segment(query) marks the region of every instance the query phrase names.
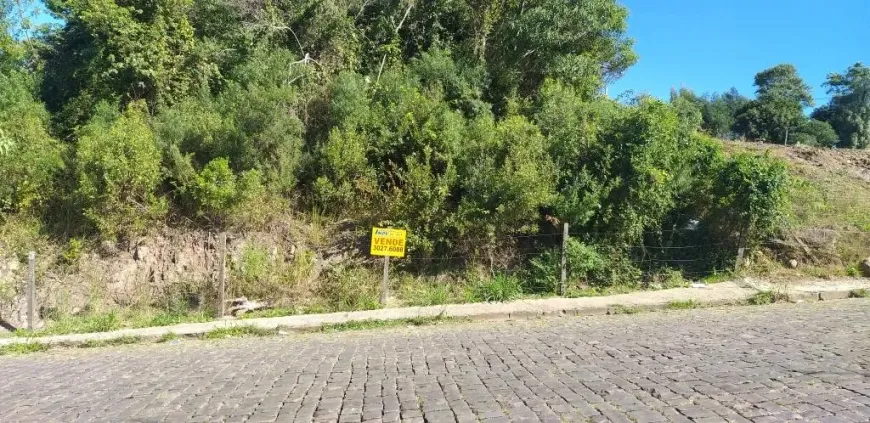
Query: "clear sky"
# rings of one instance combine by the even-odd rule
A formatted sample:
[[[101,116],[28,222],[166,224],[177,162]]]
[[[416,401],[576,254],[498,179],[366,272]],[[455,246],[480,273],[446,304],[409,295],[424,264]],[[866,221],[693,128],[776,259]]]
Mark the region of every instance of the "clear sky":
[[[666,99],[671,88],[688,87],[698,93],[727,91],[733,85],[743,94],[751,97],[754,93],[753,78],[757,72],[780,63],[792,63],[812,89],[817,103],[826,103],[828,96],[821,85],[829,72],[842,72],[855,61],[870,65],[870,0],[619,0],[629,9],[628,34],[635,39],[635,50],[639,56],[638,62],[628,70],[624,77],[609,87],[609,94],[614,97],[627,90],[633,90],[635,94],[646,93]]]

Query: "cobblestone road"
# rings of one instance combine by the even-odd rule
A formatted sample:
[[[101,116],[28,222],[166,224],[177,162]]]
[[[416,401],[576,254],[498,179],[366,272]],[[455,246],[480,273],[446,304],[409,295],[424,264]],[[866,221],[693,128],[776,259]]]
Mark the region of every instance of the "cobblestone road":
[[[825,421],[870,422],[870,300],[850,300],[822,303],[560,319],[532,322],[472,323],[413,329],[218,341],[186,341],[176,345],[147,345],[88,350],[70,350],[19,357],[0,357],[0,421],[254,421],[338,421],[491,422],[506,421],[721,422]]]

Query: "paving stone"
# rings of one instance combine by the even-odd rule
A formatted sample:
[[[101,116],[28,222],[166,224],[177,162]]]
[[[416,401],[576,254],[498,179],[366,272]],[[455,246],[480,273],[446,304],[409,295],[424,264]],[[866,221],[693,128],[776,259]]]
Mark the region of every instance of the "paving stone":
[[[856,335],[870,331],[869,300],[850,301],[633,315],[554,319],[535,322],[505,322],[325,335],[187,343],[181,348],[162,344],[85,350],[60,350],[45,354],[0,358],[0,422],[101,421],[396,422],[574,422],[598,421],[663,423],[809,421],[832,422],[870,422],[870,385],[865,368],[870,338]]]

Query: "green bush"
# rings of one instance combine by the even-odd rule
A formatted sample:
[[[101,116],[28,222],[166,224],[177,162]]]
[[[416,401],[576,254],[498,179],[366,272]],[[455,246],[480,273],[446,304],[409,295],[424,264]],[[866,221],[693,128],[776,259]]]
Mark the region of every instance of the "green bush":
[[[224,158],[218,158],[211,161],[197,174],[190,187],[191,195],[199,216],[203,216],[218,223],[225,223],[229,221],[237,221],[257,212],[257,208],[262,207],[266,194],[265,189],[261,182],[261,173],[257,170],[250,170],[244,171],[237,175],[230,168],[228,160]]]
[[[489,117],[476,120],[471,126],[470,137],[459,157],[459,182],[463,196],[459,205],[457,224],[459,230],[478,245],[494,247],[494,239],[509,234],[535,231],[540,217],[540,209],[551,202],[555,195],[555,179],[552,171],[553,165],[546,151],[546,138],[541,135],[537,126],[520,116],[513,116],[496,124]]]
[[[116,116],[109,106],[103,105],[95,118],[78,132],[79,139],[76,152],[75,165],[78,184],[76,194],[84,210],[84,214],[104,238],[126,237],[144,232],[152,222],[161,217],[166,211],[165,202],[157,195],[156,190],[161,180],[160,166],[161,156],[150,128],[147,123],[144,103],[133,103],[121,116]]]
[[[574,238],[568,238],[566,255],[567,289],[575,289],[587,285],[600,285],[602,281],[597,279],[605,267],[605,260],[596,249]],[[530,292],[541,292],[558,293],[560,288],[561,270],[561,248],[553,248],[545,251],[539,256],[532,258],[529,262],[529,268],[524,282]]]
[[[212,160],[226,158],[234,175],[241,176],[244,171],[257,170],[267,190],[289,196],[295,188],[302,157],[304,128],[298,113],[300,100],[299,87],[286,81],[298,79],[306,74],[304,67],[286,65],[296,60],[286,49],[277,48],[271,51],[256,50],[249,61],[234,69],[233,78],[216,94],[204,93],[196,97],[190,97],[170,107],[163,108],[155,123],[155,130],[166,157],[165,166],[169,181],[184,195],[195,177],[196,169],[205,169]],[[217,171],[217,164],[211,167]]]
[[[56,178],[65,167],[62,158],[65,148],[61,143],[51,137],[48,132],[49,117],[42,105],[36,101],[31,92],[33,82],[21,72],[0,73],[0,178],[3,182],[0,186],[0,213],[27,211],[37,208],[56,196],[61,187]]]
[[[832,147],[840,142],[839,137],[833,127],[829,123],[813,119],[809,119],[802,123],[797,130],[791,137],[790,144],[799,144],[823,147]]]
[[[229,166],[228,160],[224,158],[219,158],[211,161],[199,172],[193,185],[193,198],[199,204],[200,209],[212,213],[219,213],[227,211],[235,200],[238,194],[236,184],[236,178]]]
[[[469,296],[471,301],[478,302],[504,302],[512,300],[522,294],[521,283],[517,277],[507,275],[499,274],[489,279],[476,281],[470,288]]]
[[[768,155],[760,156],[748,154],[738,154],[726,162],[719,170],[713,186],[713,192],[717,199],[709,223],[720,231],[722,238],[727,239],[741,233],[746,243],[758,242],[775,231],[782,223],[782,219],[786,208],[790,181],[786,167],[783,162]]]

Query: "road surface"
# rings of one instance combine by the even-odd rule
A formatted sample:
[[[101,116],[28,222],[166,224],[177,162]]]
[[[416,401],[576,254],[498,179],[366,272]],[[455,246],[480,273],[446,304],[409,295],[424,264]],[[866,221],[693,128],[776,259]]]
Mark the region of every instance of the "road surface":
[[[279,421],[540,422],[586,421],[641,422],[768,422],[781,421],[870,422],[870,300],[846,300],[807,304],[728,308],[515,322],[477,322],[415,328],[217,341],[183,341],[179,343],[61,351],[14,357],[0,357],[0,422],[94,421],[235,421],[266,422]]]

